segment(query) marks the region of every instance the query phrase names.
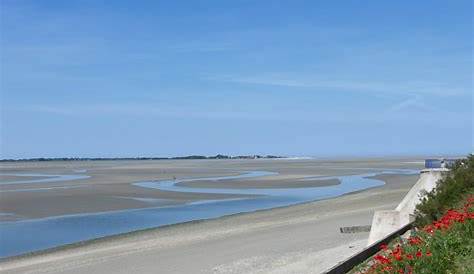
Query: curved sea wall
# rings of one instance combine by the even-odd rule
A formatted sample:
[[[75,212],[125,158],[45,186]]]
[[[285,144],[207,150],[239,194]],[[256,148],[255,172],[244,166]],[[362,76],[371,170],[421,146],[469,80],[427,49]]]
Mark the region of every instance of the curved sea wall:
[[[444,172],[449,170],[442,168],[438,168],[436,169],[425,169],[420,172],[420,178],[407,194],[397,207],[393,210],[384,210],[376,211],[374,215],[368,241],[368,246],[369,246],[406,225],[413,220],[416,205],[420,203],[421,199],[421,194],[425,191],[429,192],[436,186],[436,182],[442,178]]]

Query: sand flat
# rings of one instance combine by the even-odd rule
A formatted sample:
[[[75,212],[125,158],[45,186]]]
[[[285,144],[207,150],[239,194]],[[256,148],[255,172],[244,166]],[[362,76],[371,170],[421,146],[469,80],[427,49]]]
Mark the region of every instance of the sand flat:
[[[26,176],[20,176],[8,175],[0,174],[0,183],[13,182],[19,181],[30,180],[43,179],[47,177],[44,177]]]
[[[340,226],[363,225],[370,224],[374,210],[394,208],[417,179],[418,175],[381,175],[380,179],[388,181],[385,186],[337,198],[288,207],[231,216],[206,221],[172,226],[107,238],[84,245],[68,248],[50,253],[40,254],[2,262],[0,266],[2,273],[35,273],[39,269],[44,273],[229,273],[318,273],[364,247],[369,233],[342,234],[338,231]],[[331,173],[331,169],[319,169],[304,167],[315,163],[297,163],[293,174]],[[283,174],[291,174],[292,165],[287,163],[286,167],[282,165]],[[401,166],[398,164],[382,163],[381,166]]]
[[[81,213],[89,213],[116,210],[143,208],[155,206],[143,200],[124,199],[116,197],[134,197],[146,199],[166,199],[168,204],[180,204],[209,199],[241,198],[246,196],[239,195],[172,192],[148,189],[132,186],[133,182],[190,178],[203,178],[221,176],[232,176],[251,171],[260,170],[278,172],[279,176],[270,176],[248,179],[224,181],[218,182],[219,187],[237,188],[254,187],[260,188],[313,187],[333,185],[338,184],[337,180],[320,180],[300,181],[301,178],[319,176],[346,175],[368,172],[383,168],[418,167],[414,164],[404,164],[397,160],[331,161],[309,160],[164,160],[160,161],[82,161],[28,162],[1,163],[0,168],[1,173],[13,173],[74,174],[79,170],[83,171],[79,174],[91,176],[87,179],[49,183],[22,184],[12,185],[0,185],[0,212],[20,216],[24,219],[40,218]],[[212,187],[214,182],[199,181],[189,183],[197,186]],[[20,192],[10,192],[16,189],[23,190]]]
[[[286,178],[282,179],[276,178],[271,180],[264,178],[241,180],[226,180],[222,181],[202,180],[190,182],[180,182],[175,185],[188,187],[211,188],[217,187],[220,188],[289,188],[300,188],[317,187],[337,185],[341,182],[337,179],[333,179],[319,180],[315,179],[307,180],[301,180],[305,178],[305,177],[294,176],[293,178]]]
[[[172,192],[146,189],[127,184],[104,185],[87,185],[79,184],[83,187],[61,189],[61,188],[43,191],[27,191],[4,193],[0,193],[0,212],[6,212],[16,214],[24,219],[31,219],[74,214],[86,213],[153,207],[157,205],[146,201],[146,199],[160,199],[165,201],[159,204],[164,205],[181,204],[196,201],[210,199],[221,199],[243,197],[243,195],[217,194]],[[34,187],[37,189],[51,187],[45,183]]]

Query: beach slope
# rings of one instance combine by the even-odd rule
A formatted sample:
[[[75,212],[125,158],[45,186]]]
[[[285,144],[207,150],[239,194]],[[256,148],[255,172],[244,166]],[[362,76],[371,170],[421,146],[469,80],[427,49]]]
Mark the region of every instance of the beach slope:
[[[368,233],[341,234],[338,227],[370,224],[374,210],[394,208],[417,180],[418,175],[381,175],[377,177],[387,182],[385,186],[337,198],[288,207],[231,216],[210,220],[176,225],[111,237],[47,252],[7,260],[0,263],[0,273],[320,273],[365,247]]]

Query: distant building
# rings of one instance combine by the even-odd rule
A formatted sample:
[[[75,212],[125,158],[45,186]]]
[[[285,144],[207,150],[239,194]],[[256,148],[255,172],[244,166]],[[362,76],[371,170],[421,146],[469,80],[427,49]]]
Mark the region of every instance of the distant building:
[[[425,162],[425,168],[449,168],[453,166],[456,163],[457,159],[446,159],[442,158],[440,159],[426,159]]]
[[[439,159],[426,159],[425,162],[425,168],[441,168],[441,160]]]

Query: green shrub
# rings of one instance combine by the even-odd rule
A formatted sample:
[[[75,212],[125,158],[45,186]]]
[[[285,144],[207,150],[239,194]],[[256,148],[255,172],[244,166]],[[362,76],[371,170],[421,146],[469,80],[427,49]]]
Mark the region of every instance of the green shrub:
[[[423,227],[419,227],[413,230],[411,236],[406,240],[400,238],[392,242],[388,245],[381,245],[381,251],[367,262],[355,270],[355,273],[372,274],[387,273],[411,273],[435,274],[458,273],[473,273],[472,271],[474,252],[473,246],[474,240],[474,195],[468,195],[461,206],[455,210],[451,209],[444,213],[440,219]]]
[[[434,190],[430,192],[425,192],[421,202],[416,208],[416,223],[420,226],[430,223],[440,218],[443,213],[450,208],[456,207],[466,194],[474,193],[474,155],[470,155],[465,159],[458,160],[444,178],[437,182],[437,184]]]
[[[412,230],[412,236],[407,240],[400,239],[382,247],[380,252],[371,259],[355,269],[352,273],[425,273],[430,274],[459,273],[463,274],[473,273],[474,265],[474,155],[469,155],[466,159],[458,160],[444,178],[437,182],[436,186],[431,192],[425,193],[420,204],[416,207],[416,228]],[[459,208],[454,210],[451,208]]]

